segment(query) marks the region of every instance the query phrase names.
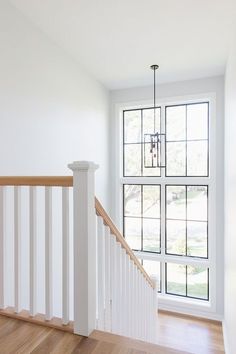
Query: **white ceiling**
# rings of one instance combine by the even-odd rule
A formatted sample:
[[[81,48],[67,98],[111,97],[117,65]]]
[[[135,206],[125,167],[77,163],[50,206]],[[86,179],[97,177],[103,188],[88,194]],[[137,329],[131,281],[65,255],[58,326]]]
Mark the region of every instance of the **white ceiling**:
[[[42,0],[10,0],[15,6],[52,39],[69,53],[85,68],[108,88],[113,89],[146,85],[152,83],[152,73],[149,69],[149,65],[156,63],[160,65],[158,76],[158,82],[167,82],[191,79],[223,74],[228,53],[233,22],[236,17],[236,0],[230,0]]]

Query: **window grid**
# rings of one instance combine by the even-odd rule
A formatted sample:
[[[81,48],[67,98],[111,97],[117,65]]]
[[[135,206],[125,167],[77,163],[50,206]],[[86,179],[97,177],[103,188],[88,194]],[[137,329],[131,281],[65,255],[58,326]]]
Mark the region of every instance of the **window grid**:
[[[168,241],[167,228],[167,222],[168,220],[179,221],[184,221],[185,223],[185,252],[184,256],[187,257],[193,258],[208,259],[209,257],[209,244],[208,229],[209,209],[208,205],[209,201],[209,196],[208,185],[199,185],[175,184],[176,185],[170,184],[166,184],[165,187],[165,254],[180,257],[183,255],[176,253],[172,253],[168,252],[168,248],[167,245]],[[188,219],[187,213],[188,195],[188,187],[204,187],[206,188],[207,196],[206,194],[207,202],[207,216],[206,220],[200,220]],[[191,255],[188,254],[188,231],[187,233],[188,222],[193,222],[206,223],[207,227],[206,232],[207,232],[206,247],[206,257],[197,256]],[[173,186],[181,187],[185,187],[185,213],[186,217],[185,219],[169,218],[167,216],[167,191],[168,187],[175,187]]]
[[[196,300],[209,301],[209,292],[210,294],[209,287],[209,268],[206,268],[207,272],[207,278],[206,282],[207,286],[207,295],[205,298],[203,297],[192,296],[188,295],[188,266],[190,265],[182,265],[185,266],[185,279],[186,277],[185,286],[185,293],[184,295],[168,291],[168,264],[171,264],[165,262],[165,293],[169,295],[179,296],[180,297],[196,299]]]
[[[209,177],[209,102],[205,101],[200,101],[202,102],[188,103],[184,104],[166,105],[165,108],[165,131],[167,136],[167,112],[168,108],[175,107],[185,107],[185,133],[186,139],[178,140],[169,140],[165,139],[165,161],[167,162],[167,144],[170,143],[181,143],[179,142],[185,143],[185,175],[177,175],[169,174],[167,173],[168,169],[167,167],[167,163],[166,163],[165,176],[168,177]],[[208,109],[207,110],[207,138],[205,139],[188,139],[188,135],[187,131],[188,127],[187,110],[187,107],[190,106],[196,105],[200,105],[201,104],[207,104]],[[205,175],[188,175],[188,146],[187,142],[193,142],[196,141],[206,141],[207,143],[207,174]]]
[[[155,108],[151,107],[148,107],[146,108],[131,109],[123,110],[123,176],[126,177],[160,177],[161,173],[160,168],[155,168],[159,171],[158,172],[155,176],[155,174],[151,175],[144,175],[144,153],[145,145],[149,145],[149,143],[144,144],[143,133],[143,111],[152,110]],[[125,142],[125,114],[126,112],[130,112],[132,111],[140,111],[141,115],[141,136],[140,141],[132,142]],[[140,168],[140,175],[130,175],[126,174],[125,164],[126,160],[125,146],[127,146],[128,145],[140,145],[140,158],[141,156],[140,163],[141,163]],[[161,133],[161,120],[162,122],[161,115],[162,115],[161,108],[160,106],[156,106],[155,109],[156,110],[160,111],[159,112],[160,118],[160,124],[159,129]],[[154,134],[154,129],[153,132]]]
[[[147,253],[153,253],[160,254],[161,252],[161,198],[160,185],[156,184],[133,184],[125,183],[127,184],[123,184],[123,231],[124,237],[126,236],[125,223],[125,218],[132,218],[141,220],[141,234],[140,232],[141,238],[141,249],[133,249],[133,251],[139,251]],[[143,238],[144,234],[143,220],[145,220],[146,219],[155,220],[159,220],[159,253],[157,250],[156,252],[148,250],[145,250],[143,246],[144,242],[143,243],[144,236]],[[153,186],[158,188],[159,192],[159,208],[160,214],[159,212],[159,217],[150,217],[144,216],[143,201],[143,187],[145,187],[146,186]],[[125,210],[125,187],[130,185],[134,185],[142,187],[141,188],[141,193],[140,191],[141,199],[141,209],[140,216],[127,216]]]

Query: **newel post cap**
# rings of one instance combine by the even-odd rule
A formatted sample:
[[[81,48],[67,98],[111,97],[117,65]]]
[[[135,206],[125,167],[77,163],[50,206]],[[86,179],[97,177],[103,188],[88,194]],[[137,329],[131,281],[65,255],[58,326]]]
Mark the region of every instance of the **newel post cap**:
[[[91,161],[74,161],[73,163],[69,164],[68,163],[68,168],[70,168],[73,172],[78,171],[87,171],[91,170],[94,171],[98,169],[99,167],[100,166]]]

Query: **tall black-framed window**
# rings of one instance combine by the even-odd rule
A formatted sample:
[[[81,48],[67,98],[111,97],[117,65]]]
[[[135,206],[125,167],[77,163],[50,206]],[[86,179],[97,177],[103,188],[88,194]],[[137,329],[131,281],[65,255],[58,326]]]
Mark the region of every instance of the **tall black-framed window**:
[[[180,296],[197,300],[210,301],[213,292],[211,287],[212,281],[212,262],[209,258],[209,249],[212,243],[212,239],[209,235],[209,207],[210,199],[212,204],[212,187],[210,183],[212,175],[212,155],[209,154],[212,135],[209,131],[211,109],[209,101],[204,100],[195,102],[182,102],[175,104],[164,104],[156,108],[156,119],[154,123],[154,108],[127,109],[123,110],[123,137],[122,141],[123,151],[123,168],[121,181],[123,197],[123,229],[126,240],[150,275],[156,275],[159,280],[158,291],[163,295]],[[161,157],[161,165],[167,168],[144,168],[144,160],[150,151],[150,143],[144,144],[144,134],[157,133],[163,133]]]

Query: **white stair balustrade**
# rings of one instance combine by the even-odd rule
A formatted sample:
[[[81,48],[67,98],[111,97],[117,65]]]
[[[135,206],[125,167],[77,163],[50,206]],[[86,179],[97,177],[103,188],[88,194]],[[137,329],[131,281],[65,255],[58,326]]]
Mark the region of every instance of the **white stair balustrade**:
[[[63,328],[67,331],[72,331],[71,322],[74,317],[69,315],[70,302],[69,289],[69,204],[73,204],[69,199],[69,190],[73,185],[73,177],[38,177],[0,177],[0,313],[9,317],[27,320],[34,323],[40,323],[50,327]],[[53,195],[61,198],[61,204],[53,203]],[[56,221],[53,215],[61,208],[62,214]],[[61,264],[63,268],[55,271],[55,264]],[[61,277],[59,284],[53,278]],[[57,233],[53,232],[53,227],[57,227]],[[53,311],[55,306],[57,310]]]
[[[157,331],[157,295],[156,282],[151,280],[134,254],[97,199],[96,201],[96,211],[98,218],[97,238],[98,276],[98,306],[97,317],[98,329],[105,330],[117,334],[156,343]],[[109,314],[110,314],[111,322],[109,322]]]
[[[58,328],[88,337],[96,329],[155,343],[157,336],[157,295],[156,280],[150,278],[132,251],[119,231],[95,196],[95,171],[99,167],[92,162],[80,161],[68,165],[73,172],[73,176],[29,177],[0,177],[0,314]],[[13,268],[11,274],[7,273],[10,264]]]

